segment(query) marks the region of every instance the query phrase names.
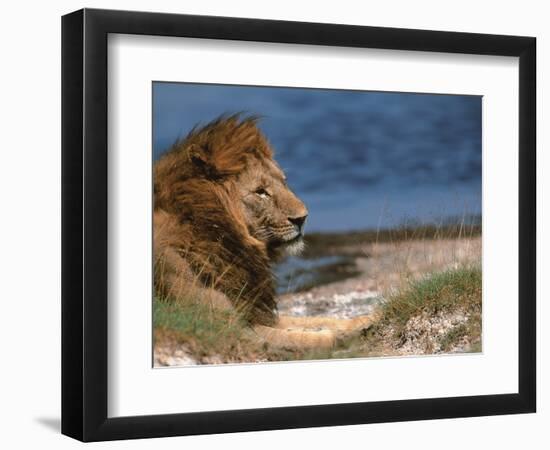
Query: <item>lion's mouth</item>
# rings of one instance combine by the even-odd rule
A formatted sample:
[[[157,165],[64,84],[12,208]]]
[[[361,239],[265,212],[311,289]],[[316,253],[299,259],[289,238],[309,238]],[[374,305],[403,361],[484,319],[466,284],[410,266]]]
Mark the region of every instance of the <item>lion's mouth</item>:
[[[303,240],[303,235],[302,233],[298,233],[293,237],[289,238],[291,239],[286,239],[281,243],[284,245],[292,245],[298,242]]]
[[[274,239],[272,239],[270,245],[274,248],[283,248],[287,247],[292,246],[301,242],[303,242],[303,233],[298,232],[296,233],[291,233],[290,235],[286,235],[280,236]]]
[[[279,236],[275,239],[271,239],[268,243],[268,248],[272,257],[277,258],[283,255],[292,256],[297,256],[302,252],[305,246],[303,233],[299,232],[288,233],[288,234]]]

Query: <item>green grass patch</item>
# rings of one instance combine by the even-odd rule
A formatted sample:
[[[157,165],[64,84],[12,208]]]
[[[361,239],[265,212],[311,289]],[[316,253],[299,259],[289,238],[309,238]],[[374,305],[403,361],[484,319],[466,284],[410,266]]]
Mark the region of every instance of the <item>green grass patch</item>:
[[[424,312],[433,314],[445,309],[460,307],[467,310],[481,306],[481,285],[482,279],[480,267],[464,267],[435,274],[410,283],[390,297],[383,305],[383,319],[400,324],[404,324],[414,315]]]
[[[154,346],[174,343],[183,344],[188,352],[200,363],[228,362],[254,362],[260,360],[274,361],[300,359],[293,351],[270,348],[268,344],[260,342],[254,335],[244,319],[234,310],[222,310],[218,308],[213,308],[198,301],[174,301],[155,298],[153,305]]]
[[[370,342],[380,344],[385,330],[391,327],[396,342],[385,343],[395,347],[404,339],[404,335],[408,322],[415,317],[433,318],[439,314],[450,316],[454,313],[462,314],[466,318],[464,322],[452,327],[441,336],[436,336],[441,352],[450,351],[461,339],[466,338],[472,344],[469,351],[479,351],[481,338],[482,276],[480,266],[468,266],[430,275],[418,280],[410,282],[398,291],[389,296],[382,306],[380,313],[380,319],[369,331]]]
[[[234,312],[216,310],[200,303],[169,302],[160,300],[158,298],[154,300],[153,312],[154,326],[157,329],[169,329],[177,332],[183,335],[189,335],[197,338],[209,346],[213,346],[221,339],[232,339],[240,336],[246,323],[238,318]]]
[[[230,359],[238,359],[242,356],[245,346],[249,346],[250,342],[246,335],[246,323],[233,311],[225,311],[213,308],[199,302],[171,302],[155,298],[153,306],[153,319],[156,341],[168,337],[185,344],[188,350],[197,358],[214,355],[222,355]]]

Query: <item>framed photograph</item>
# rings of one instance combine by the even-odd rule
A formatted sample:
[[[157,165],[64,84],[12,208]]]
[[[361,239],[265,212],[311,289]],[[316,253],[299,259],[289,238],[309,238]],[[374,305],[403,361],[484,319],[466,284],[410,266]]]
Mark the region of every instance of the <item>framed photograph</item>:
[[[62,24],[62,433],[83,441],[93,441],[536,412],[536,285],[536,184],[536,39],[523,37],[231,18],[83,9],[63,17]]]

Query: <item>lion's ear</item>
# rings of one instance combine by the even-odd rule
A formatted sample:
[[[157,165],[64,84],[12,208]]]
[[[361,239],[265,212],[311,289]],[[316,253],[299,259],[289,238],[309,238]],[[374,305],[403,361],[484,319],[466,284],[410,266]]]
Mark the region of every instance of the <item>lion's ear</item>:
[[[200,171],[204,175],[211,177],[216,177],[216,169],[214,165],[210,160],[209,156],[205,150],[205,149],[197,144],[193,144],[189,147],[188,152],[189,158],[194,167]]]
[[[202,166],[208,163],[207,156],[204,151],[200,146],[196,144],[192,144],[188,149],[188,153],[190,160],[193,164],[197,164],[201,166]]]

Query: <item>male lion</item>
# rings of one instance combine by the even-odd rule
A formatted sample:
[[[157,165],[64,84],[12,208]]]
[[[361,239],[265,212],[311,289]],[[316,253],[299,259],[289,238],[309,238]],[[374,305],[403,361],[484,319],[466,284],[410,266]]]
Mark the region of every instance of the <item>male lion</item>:
[[[183,139],[175,143],[169,151],[157,161],[154,167],[154,228],[155,286],[157,293],[165,297],[198,298],[216,307],[233,307],[241,312],[258,336],[275,346],[296,347],[331,347],[340,334],[368,326],[370,318],[338,319],[323,317],[304,317],[278,316],[271,264],[281,255],[298,253],[303,247],[303,228],[308,212],[305,206],[288,187],[284,173],[273,159],[272,149],[256,125],[257,120],[233,115],[220,118],[199,129],[195,128]]]

